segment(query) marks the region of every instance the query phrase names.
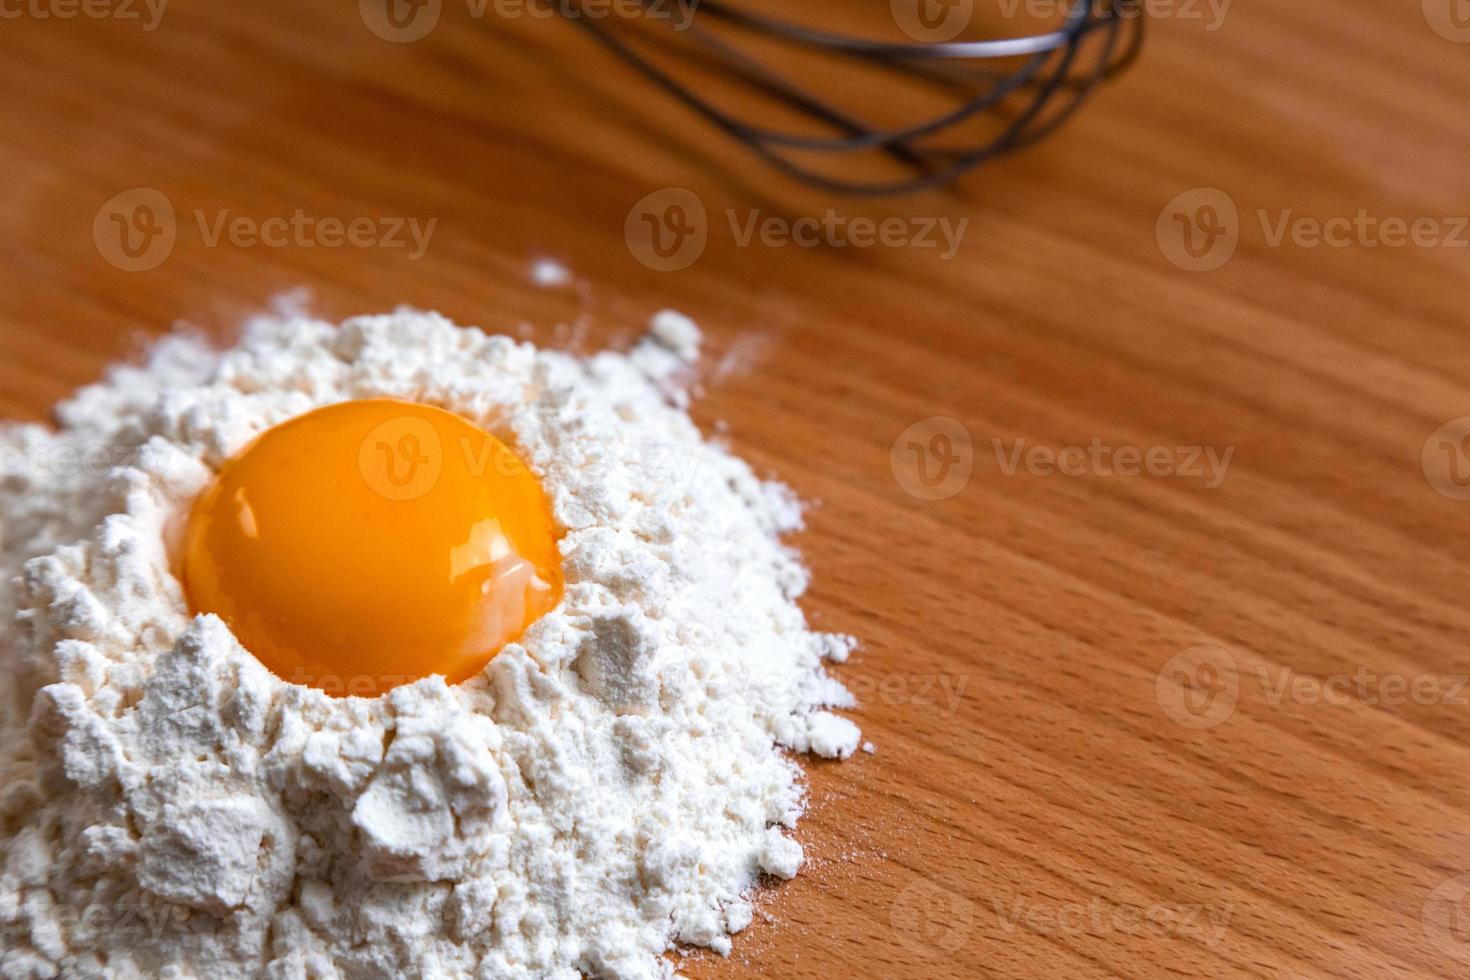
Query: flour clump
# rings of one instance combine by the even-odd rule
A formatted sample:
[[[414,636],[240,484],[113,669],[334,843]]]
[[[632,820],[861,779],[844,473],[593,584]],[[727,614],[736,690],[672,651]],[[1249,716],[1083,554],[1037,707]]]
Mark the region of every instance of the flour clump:
[[[664,978],[673,975],[665,950],[691,944],[725,953],[752,918],[751,891],[761,875],[794,877],[803,851],[788,834],[803,810],[802,776],[789,751],[848,757],[861,741],[856,726],[825,709],[853,704],[823,665],[847,658],[852,640],[810,630],[797,603],[808,573],[780,536],[801,524],[795,498],[701,435],[687,414],[686,378],[698,358],[700,331],[684,316],[663,312],[631,351],[576,358],[407,311],[333,325],[292,313],[257,320],[229,351],[177,337],[60,406],[57,427],[7,426],[0,436],[0,977]],[[559,532],[566,581],[563,601],[463,685],[428,677],[371,699],[338,696],[281,680],[251,657],[220,618],[190,615],[173,568],[179,518],[224,462],[264,430],[329,403],[398,398],[449,409],[513,446],[545,486]]]

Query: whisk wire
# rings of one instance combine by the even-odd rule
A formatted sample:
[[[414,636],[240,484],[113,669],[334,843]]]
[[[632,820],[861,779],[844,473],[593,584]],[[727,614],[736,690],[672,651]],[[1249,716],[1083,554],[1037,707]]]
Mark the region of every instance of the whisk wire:
[[[1120,6],[1129,0],[1074,0],[1058,30],[1019,39],[906,44],[864,40],[815,29],[730,6],[717,0],[682,6],[688,19],[682,31],[726,68],[797,113],[837,131],[835,135],[813,135],[775,129],[746,122],[720,108],[693,87],[683,83],[593,17],[574,16],[573,8],[560,8],[603,45],[651,81],[788,176],[838,193],[873,196],[905,193],[944,184],[1000,154],[1029,146],[1056,130],[1077,111],[1098,84],[1129,67],[1141,49],[1144,28],[1140,10],[1127,15]],[[967,97],[960,105],[914,125],[887,129],[871,124],[806,90],[697,22],[699,14],[751,33],[853,59],[962,89]],[[792,160],[791,151],[844,154],[870,150],[881,152],[912,170],[908,179],[864,181],[836,177]],[[1015,116],[992,138],[978,146],[960,149],[923,144],[991,110],[997,111],[1020,98]],[[1090,71],[1074,72],[1084,46],[1095,32],[1104,36]],[[1025,59],[1008,71],[975,70],[976,64]],[[1048,116],[1043,114],[1060,91],[1065,101]],[[646,10],[652,0],[638,0]]]

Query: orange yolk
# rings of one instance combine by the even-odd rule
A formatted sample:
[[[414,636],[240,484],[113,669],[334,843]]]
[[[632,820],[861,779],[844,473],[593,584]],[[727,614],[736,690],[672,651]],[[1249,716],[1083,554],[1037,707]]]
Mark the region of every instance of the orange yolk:
[[[393,687],[438,673],[454,684],[479,673],[492,657],[559,602],[562,589],[560,562],[549,504],[536,478],[509,447],[467,421],[440,408],[380,398],[321,408],[266,431],[229,462],[192,508],[181,571],[188,599],[195,613],[215,613],[228,623],[244,647],[281,678],[339,695],[376,696]]]

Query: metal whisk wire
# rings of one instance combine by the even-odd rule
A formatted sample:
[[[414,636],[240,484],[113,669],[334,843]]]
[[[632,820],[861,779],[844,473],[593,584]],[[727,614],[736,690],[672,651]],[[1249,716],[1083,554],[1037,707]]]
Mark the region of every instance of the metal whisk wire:
[[[835,131],[835,135],[813,135],[774,129],[737,118],[664,69],[596,18],[577,15],[581,7],[560,7],[566,15],[640,73],[783,172],[799,180],[840,193],[873,196],[906,193],[946,183],[998,155],[1029,146],[1054,131],[1074,113],[1098,84],[1126,69],[1140,52],[1145,22],[1137,0],[1073,0],[1061,26],[1050,32],[1012,39],[903,44],[852,38],[733,7],[719,0],[678,0],[686,21],[681,33],[727,69],[788,107]],[[703,25],[702,17],[778,41],[852,59],[960,91],[960,104],[923,122],[900,128],[878,127],[796,85]],[[904,165],[913,175],[904,179],[864,181],[835,177],[793,159],[793,152],[842,154],[878,150]],[[1014,105],[1017,111],[998,134],[976,145],[958,149],[925,143],[989,111]],[[1100,48],[1088,65],[1082,48],[1095,35],[1101,35]],[[1020,60],[1010,70],[981,67],[1005,60]],[[658,0],[638,0],[647,10]]]

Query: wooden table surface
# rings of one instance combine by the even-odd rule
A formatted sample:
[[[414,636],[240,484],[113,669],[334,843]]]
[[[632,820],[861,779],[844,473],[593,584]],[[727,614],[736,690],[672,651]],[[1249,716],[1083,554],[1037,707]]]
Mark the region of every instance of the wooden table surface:
[[[1470,518],[1470,376],[1467,323],[1470,49],[1464,2],[1332,0],[1161,8],[1141,63],[1052,139],[941,192],[867,202],[814,191],[772,174],[559,20],[472,18],[456,0],[416,44],[379,39],[350,2],[173,0],[160,17],[62,17],[67,0],[27,0],[0,7],[0,414],[41,419],[55,400],[180,321],[227,339],[244,317],[297,288],[327,317],[409,305],[582,350],[627,341],[654,310],[669,305],[695,316],[711,338],[698,418],[724,422],[736,450],[819,504],[799,542],[816,575],[807,605],[817,624],[860,636],[862,650],[841,671],[865,699],[857,718],[878,752],[812,767],[807,872],[763,897],[765,912],[728,959],[695,957],[693,977],[1470,976],[1470,623],[1464,574]],[[959,249],[744,245],[727,218],[824,216],[968,221]],[[639,200],[672,187],[691,192],[708,214],[706,249],[686,270],[661,272],[624,229]],[[426,251],[288,235],[283,248],[242,237],[296,211],[314,218],[435,221]],[[112,214],[134,215],[141,194],[162,195],[176,215],[168,254],[121,252]],[[529,270],[547,256],[576,273],[571,288],[537,286]],[[221,214],[246,231],[213,239]]]

